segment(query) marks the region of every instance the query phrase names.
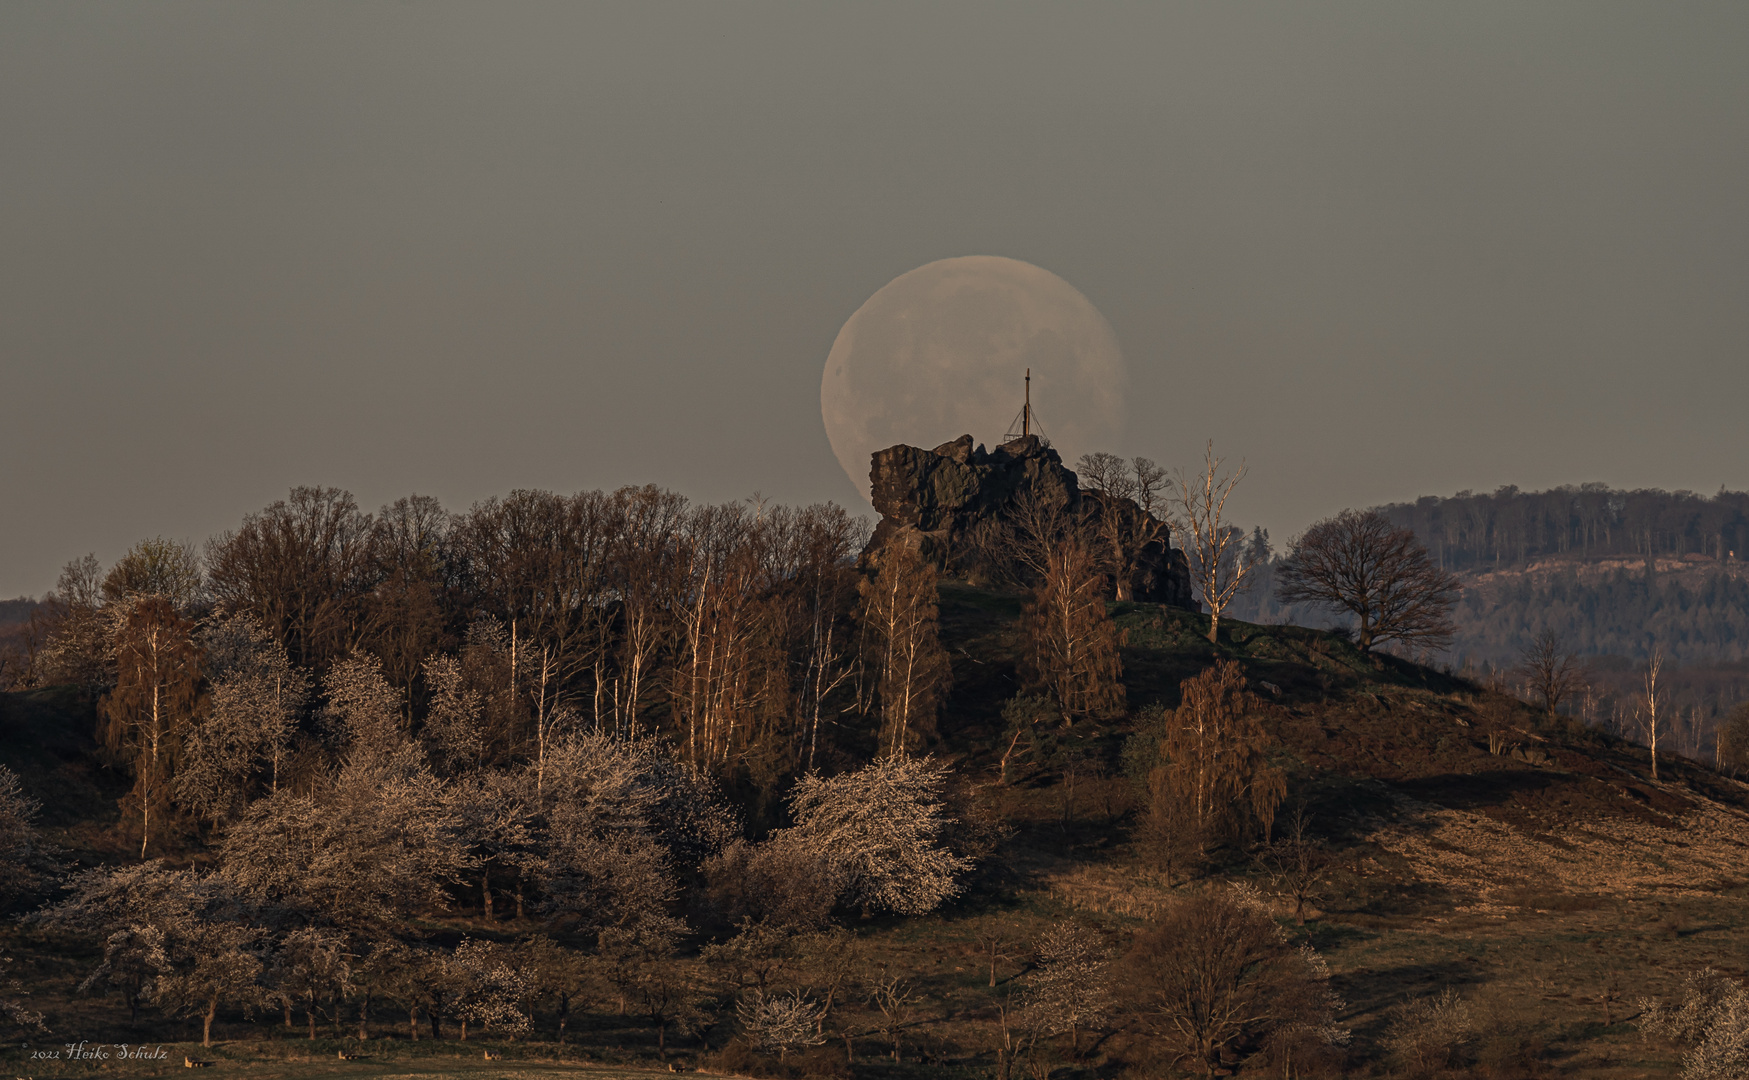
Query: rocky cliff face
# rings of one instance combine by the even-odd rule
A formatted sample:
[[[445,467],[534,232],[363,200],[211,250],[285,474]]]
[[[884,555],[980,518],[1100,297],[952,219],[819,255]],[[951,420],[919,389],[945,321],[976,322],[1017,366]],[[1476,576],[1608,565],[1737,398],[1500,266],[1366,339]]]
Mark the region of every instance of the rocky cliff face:
[[[899,444],[871,455],[872,505],[883,516],[865,552],[865,557],[894,542],[916,545],[939,564],[950,560],[965,547],[969,534],[985,522],[1000,521],[1024,492],[1041,502],[1062,508],[1083,525],[1096,544],[1113,544],[1128,552],[1121,585],[1131,600],[1194,607],[1184,554],[1171,548],[1156,523],[1133,501],[1080,490],[1076,474],[1063,465],[1057,452],[1035,436],[1022,437],[989,451],[967,435],[931,450]],[[1137,542],[1159,531],[1161,539]]]

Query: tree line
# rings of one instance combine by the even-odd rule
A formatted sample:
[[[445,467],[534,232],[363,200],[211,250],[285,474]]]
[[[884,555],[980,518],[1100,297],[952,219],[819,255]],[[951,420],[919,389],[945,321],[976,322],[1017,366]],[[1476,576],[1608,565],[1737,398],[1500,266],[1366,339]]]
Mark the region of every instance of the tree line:
[[[925,914],[956,896],[1002,834],[946,768],[926,757],[951,670],[940,641],[936,571],[917,550],[896,544],[859,567],[860,525],[835,507],[697,506],[652,487],[566,496],[522,491],[451,516],[430,500],[405,499],[368,516],[342,491],[301,488],[205,546],[145,540],[107,570],[89,557],[71,563],[36,626],[26,675],[33,685],[76,684],[94,700],[104,752],[134,780],[124,805],[139,860],[74,874],[30,921],[101,944],[84,988],[201,1024],[269,1012],[309,1032],[528,1035],[540,1024],[559,1035],[586,1006],[641,1014],[661,1047],[677,1033],[708,1044],[732,1014],[747,1044],[782,1055],[823,1039],[853,938],[832,923],[837,911]],[[1333,1001],[1316,960],[1288,944],[1256,904],[1241,896],[1185,901],[1119,961],[1109,943],[1067,924],[1042,938],[997,1048],[1004,1076],[1039,1060],[1059,1036],[1079,1055],[1081,1031],[1131,1014],[1183,1059],[1212,1069],[1225,1055],[1334,1045]],[[1265,837],[1286,789],[1243,677],[1229,664],[1186,682],[1184,707],[1155,716],[1131,747],[1148,806],[1141,834],[1169,872],[1206,862],[1218,846]],[[1047,509],[1008,522],[1009,579],[1027,594],[1018,631],[1022,691],[1044,707],[1028,724],[1064,729],[1126,713],[1102,539]],[[860,974],[867,1022],[846,1040],[879,1036],[899,1058],[916,988],[885,971]],[[1186,993],[1237,995],[1265,1010],[1244,1019],[1209,1021]],[[430,921],[461,906],[477,911],[479,933],[438,941]],[[1232,962],[1212,985],[1193,965]],[[207,856],[191,867],[174,860],[203,845]],[[22,845],[15,869],[42,862]]]
[[[1692,492],[1651,489],[1620,490],[1598,482],[1528,493],[1508,484],[1491,493],[1460,492],[1450,497],[1425,496],[1412,503],[1389,504],[1378,509],[1393,522],[1417,533],[1441,568],[1456,572],[1496,569],[1548,557],[1645,557],[1694,555],[1720,561],[1740,560],[1749,552],[1749,492],[1720,491],[1709,498]]]

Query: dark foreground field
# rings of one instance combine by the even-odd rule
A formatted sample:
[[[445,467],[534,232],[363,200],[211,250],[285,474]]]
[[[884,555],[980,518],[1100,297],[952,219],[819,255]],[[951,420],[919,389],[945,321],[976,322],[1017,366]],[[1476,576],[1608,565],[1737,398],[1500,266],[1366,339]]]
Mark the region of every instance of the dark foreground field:
[[[1119,604],[1131,711],[1153,702],[1175,705],[1178,683],[1220,656],[1237,659],[1270,700],[1292,807],[1302,805],[1331,860],[1303,929],[1252,851],[1228,850],[1193,881],[1168,883],[1132,845],[1136,788],[1123,773],[1122,748],[1132,722],[1057,732],[1022,757],[1008,784],[997,784],[1005,701],[1015,696],[1015,597],[949,586],[941,612],[956,675],[938,752],[975,785],[977,811],[1008,831],[960,901],[932,916],[905,919],[841,913],[839,932],[790,944],[761,977],[771,989],[840,987],[829,1043],[779,1061],[739,1047],[726,994],[691,1034],[675,1034],[659,1053],[653,1025],[605,991],[577,1004],[562,1046],[551,1002],[541,1005],[529,1041],[408,1039],[405,1016],[373,1014],[366,1042],[325,1018],[310,1041],[301,1013],[289,1030],[279,1015],[220,1015],[212,1050],[200,1050],[198,1024],[145,1011],[133,1022],[118,1000],[75,993],[101,948],[13,923],[2,932],[12,971],[54,1032],[7,1048],[0,1069],[19,1076],[146,1076],[185,1071],[184,1056],[212,1062],[210,1075],[408,1077],[625,1076],[649,1070],[875,1077],[994,1075],[1003,1011],[1026,981],[1032,941],[1065,918],[1099,930],[1116,954],[1180,893],[1249,882],[1274,906],[1288,933],[1313,945],[1328,962],[1353,1040],[1329,1069],[1353,1076],[1402,1075],[1405,1066],[1385,1052],[1384,1035],[1402,1003],[1454,989],[1469,1010],[1472,1033],[1443,1074],[1497,1077],[1630,1077],[1679,1075],[1679,1048],[1643,1040],[1633,1024],[1639,998],[1678,995],[1683,974],[1707,966],[1738,976],[1749,962],[1748,788],[1696,765],[1667,757],[1653,782],[1648,753],[1427,668],[1359,654],[1342,638],[1317,631],[1232,624],[1218,649],[1202,638],[1206,621],[1182,611]],[[6,702],[5,758],[45,804],[45,825],[72,861],[126,860],[114,776],[97,766],[78,709],[65,697],[43,694]],[[1121,1015],[1069,1046],[1059,1039],[1039,1061],[1054,1077],[1159,1075]],[[517,940],[542,929],[532,921],[491,920],[462,907],[425,927],[432,938]],[[81,1042],[164,1047],[163,1062],[33,1058]]]

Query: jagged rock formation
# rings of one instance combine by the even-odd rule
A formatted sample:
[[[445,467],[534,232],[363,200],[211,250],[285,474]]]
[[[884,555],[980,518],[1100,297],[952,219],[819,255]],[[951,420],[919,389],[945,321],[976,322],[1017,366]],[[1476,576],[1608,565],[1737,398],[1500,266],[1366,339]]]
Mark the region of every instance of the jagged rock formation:
[[[989,451],[968,435],[930,450],[901,444],[873,453],[871,467],[872,504],[882,517],[864,554],[866,558],[892,542],[915,545],[938,564],[949,564],[966,550],[980,526],[1001,522],[1025,492],[1041,503],[1062,508],[1084,528],[1094,544],[1108,546],[1121,568],[1114,572],[1113,594],[1138,601],[1194,608],[1187,565],[1183,553],[1170,547],[1166,530],[1132,500],[1081,490],[1075,473],[1063,465],[1058,453],[1036,436],[1024,436]]]

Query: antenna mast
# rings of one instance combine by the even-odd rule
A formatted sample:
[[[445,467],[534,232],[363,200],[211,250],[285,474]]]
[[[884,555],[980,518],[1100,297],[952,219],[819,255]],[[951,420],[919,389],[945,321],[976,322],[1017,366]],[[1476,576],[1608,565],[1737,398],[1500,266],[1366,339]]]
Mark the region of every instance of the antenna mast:
[[[1031,380],[1030,367],[1025,370],[1025,393],[1022,410],[1013,418],[1003,438],[1009,442],[1017,438],[1035,437],[1031,433],[1034,426],[1041,426],[1037,437],[1046,447],[1050,445],[1048,437],[1042,430],[1042,425],[1036,425],[1036,419],[1032,411],[1030,399],[1030,384]]]

